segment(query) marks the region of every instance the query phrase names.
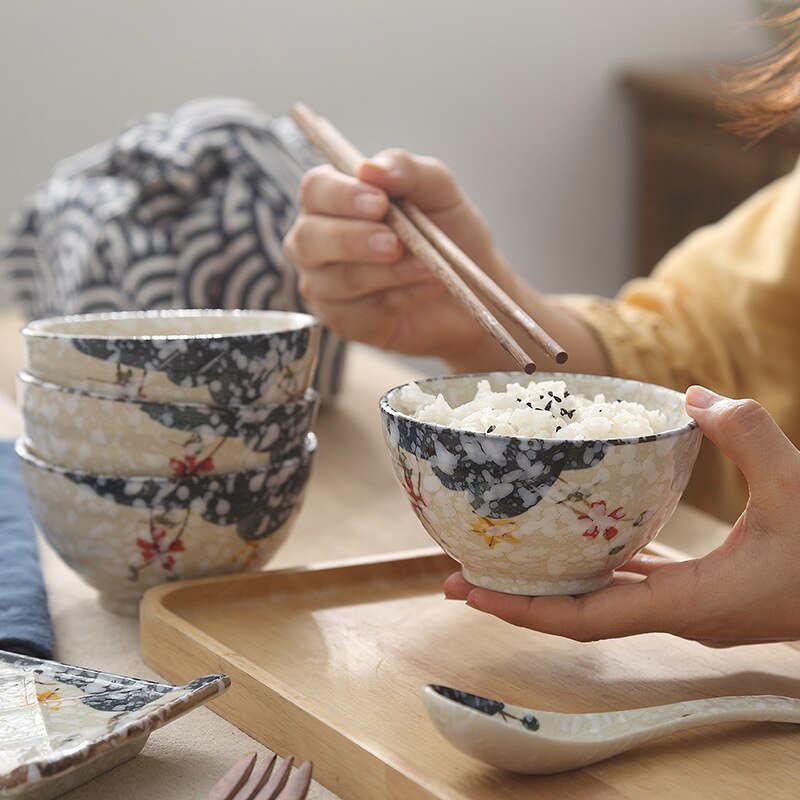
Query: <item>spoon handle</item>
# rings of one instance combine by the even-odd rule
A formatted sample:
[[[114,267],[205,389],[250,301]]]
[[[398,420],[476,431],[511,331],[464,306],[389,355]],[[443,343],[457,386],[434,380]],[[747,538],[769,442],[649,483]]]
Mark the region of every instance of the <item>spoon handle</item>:
[[[800,723],[800,701],[792,697],[779,697],[775,695],[751,695],[743,697],[713,697],[706,700],[689,700],[682,703],[673,703],[669,705],[635,709],[621,713],[627,717],[627,723],[634,726],[649,727],[666,723],[682,721],[688,727],[713,724],[717,722],[730,722],[751,720],[755,722],[791,722]]]
[[[709,724],[738,721],[763,721],[800,723],[800,701],[794,698],[766,695],[762,696],[730,696],[683,702],[655,707],[630,710],[607,715],[599,714],[597,721],[606,736],[625,735],[641,736],[648,739]]]
[[[683,702],[660,706],[605,713],[574,715],[573,720],[562,720],[562,734],[568,731],[566,741],[561,740],[562,745],[568,745],[567,750],[562,749],[555,760],[546,760],[542,766],[541,752],[534,769],[528,764],[522,771],[540,774],[583,766],[602,760],[674,733],[717,723],[749,721],[800,723],[800,701],[792,698],[775,696],[730,696]]]

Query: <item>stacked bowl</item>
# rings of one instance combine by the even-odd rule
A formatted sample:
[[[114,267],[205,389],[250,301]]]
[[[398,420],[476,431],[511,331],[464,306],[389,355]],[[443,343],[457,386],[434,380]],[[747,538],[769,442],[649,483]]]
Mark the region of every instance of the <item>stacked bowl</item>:
[[[195,310],[98,314],[38,320],[22,329],[28,368],[18,375],[18,398],[26,434],[16,443],[22,475],[36,523],[57,553],[100,593],[101,604],[117,613],[135,613],[142,591],[166,580],[261,568],[287,537],[301,504],[316,446],[312,428],[320,399],[311,385],[319,350],[320,328],[312,316],[288,312]]]

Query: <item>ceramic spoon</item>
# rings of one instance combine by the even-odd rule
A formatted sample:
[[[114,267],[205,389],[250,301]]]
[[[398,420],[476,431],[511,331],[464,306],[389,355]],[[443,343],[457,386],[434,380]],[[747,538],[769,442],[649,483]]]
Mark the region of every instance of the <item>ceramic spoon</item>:
[[[690,701],[646,708],[607,712],[574,714],[547,712],[508,705],[499,701],[438,685],[429,685],[423,690],[425,705],[437,729],[453,746],[481,762],[517,773],[548,774],[582,767],[608,758],[665,735],[709,724],[740,721],[762,721],[800,723],[800,699],[776,696],[732,696]]]

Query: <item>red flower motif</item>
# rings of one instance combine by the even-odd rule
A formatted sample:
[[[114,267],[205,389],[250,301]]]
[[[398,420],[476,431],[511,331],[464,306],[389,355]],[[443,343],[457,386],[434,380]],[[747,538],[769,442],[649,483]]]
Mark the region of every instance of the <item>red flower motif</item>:
[[[607,523],[609,520],[620,521],[625,519],[624,507],[618,507],[609,512],[605,501],[601,500],[590,504],[588,513],[580,514],[578,520],[587,520],[592,524],[584,531],[583,536],[592,539],[594,539],[602,532],[604,538],[609,541],[617,536],[619,532],[617,527]]]
[[[214,469],[214,463],[212,458],[208,457],[200,461],[193,455],[188,455],[184,461],[173,458],[169,458],[169,466],[172,468],[174,477],[183,477],[197,475],[209,472]]]
[[[136,538],[136,544],[140,551],[145,564],[148,565],[155,559],[156,553],[156,548],[152,543],[140,538]]]
[[[428,522],[425,511],[427,504],[421,493],[421,488],[414,486],[412,470],[407,465],[404,459],[401,458],[401,464],[403,471],[403,488],[409,500],[415,514],[424,524]]]
[[[165,528],[153,525],[150,530],[151,542],[138,536],[136,543],[146,567],[151,564],[159,557],[162,564],[167,570],[171,570],[176,562],[172,553],[184,552],[185,548],[182,540],[176,539],[168,544],[164,542],[167,532]]]

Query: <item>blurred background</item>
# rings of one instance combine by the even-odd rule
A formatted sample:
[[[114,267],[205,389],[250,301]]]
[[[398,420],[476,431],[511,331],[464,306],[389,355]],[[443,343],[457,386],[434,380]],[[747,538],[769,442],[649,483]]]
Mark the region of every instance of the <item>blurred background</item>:
[[[151,110],[167,111],[198,95],[234,95],[249,98],[273,115],[283,114],[293,99],[302,99],[327,116],[367,152],[398,145],[447,160],[489,218],[499,242],[517,268],[544,290],[613,293],[626,278],[649,269],[665,249],[694,227],[717,217],[753,190],[790,167],[799,149],[790,132],[750,150],[718,131],[712,93],[700,80],[714,62],[732,62],[756,53],[771,44],[763,31],[749,24],[766,7],[746,0],[611,0],[560,4],[545,0],[361,0],[225,1],[107,3],[101,0],[53,3],[42,0],[6,0],[0,7],[0,76],[3,103],[0,115],[0,219],[4,222],[60,159],[118,132],[129,120]]]

